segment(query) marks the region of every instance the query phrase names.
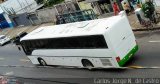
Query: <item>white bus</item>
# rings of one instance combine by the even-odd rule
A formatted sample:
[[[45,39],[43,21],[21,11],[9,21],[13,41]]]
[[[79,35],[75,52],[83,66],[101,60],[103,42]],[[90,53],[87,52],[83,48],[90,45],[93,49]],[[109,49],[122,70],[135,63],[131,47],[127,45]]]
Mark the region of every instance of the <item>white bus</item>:
[[[138,45],[136,43],[135,37],[130,26],[127,18],[125,14],[123,13],[122,13],[117,16],[114,16],[109,18],[99,19],[87,21],[71,23],[52,26],[48,26],[39,28],[26,35],[26,36],[21,39],[21,44],[24,51],[33,64],[48,65],[72,66],[77,67],[86,67],[90,69],[91,67],[112,68],[122,67],[133,56],[138,49]]]

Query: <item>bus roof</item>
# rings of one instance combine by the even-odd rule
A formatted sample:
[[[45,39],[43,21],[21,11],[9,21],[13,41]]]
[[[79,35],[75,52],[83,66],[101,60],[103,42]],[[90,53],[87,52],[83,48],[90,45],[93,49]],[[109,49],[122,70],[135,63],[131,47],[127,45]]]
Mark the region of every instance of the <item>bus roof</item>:
[[[116,16],[115,16],[107,18],[92,20],[87,21],[77,22],[72,23],[64,24],[49,26],[41,27],[33,31],[22,38],[21,41],[26,40],[39,39],[52,38],[67,37],[78,36],[95,35],[102,34],[106,32],[107,30],[107,28],[109,28],[113,26],[119,21],[120,21],[122,16],[120,15]]]

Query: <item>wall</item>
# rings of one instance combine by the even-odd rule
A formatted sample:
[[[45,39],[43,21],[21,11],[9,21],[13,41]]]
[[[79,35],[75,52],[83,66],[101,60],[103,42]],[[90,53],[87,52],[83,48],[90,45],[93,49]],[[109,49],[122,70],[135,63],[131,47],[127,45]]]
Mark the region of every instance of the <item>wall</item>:
[[[36,2],[34,1],[36,0],[7,0],[6,2],[2,3],[0,9],[0,13],[4,12],[8,12],[5,10],[10,10],[11,12],[12,9],[18,14],[24,13],[29,11],[37,7],[38,6]]]
[[[80,8],[77,2],[66,2],[64,3],[63,3],[55,5],[54,6],[56,10],[56,11],[59,15],[62,14],[72,12],[79,11],[80,9]]]
[[[160,0],[155,0],[155,2],[156,6],[160,6]]]
[[[53,22],[57,21],[56,20],[56,11],[54,7],[49,7],[51,8],[47,8],[36,11],[37,16],[42,23]]]
[[[93,9],[90,2],[89,4],[87,1],[81,1],[83,2],[79,2],[79,3],[81,10],[90,9],[91,9],[96,13],[94,14],[100,15],[101,10],[100,10],[97,2],[91,2],[95,4],[93,5],[94,7]]]
[[[42,23],[37,16],[36,13],[30,13],[32,14],[28,14],[29,19],[32,25],[38,25]]]
[[[47,8],[39,10],[33,13],[27,13],[19,14],[15,16],[10,16],[11,19],[15,26],[22,26],[20,25],[24,26],[37,25],[43,23],[51,23],[49,22],[55,23],[56,21],[56,13],[54,7],[50,7],[52,8]]]
[[[11,19],[15,26],[21,26],[19,25],[26,26],[32,25],[28,17],[27,13],[22,13],[24,14],[19,14],[15,16],[17,17],[10,16]]]

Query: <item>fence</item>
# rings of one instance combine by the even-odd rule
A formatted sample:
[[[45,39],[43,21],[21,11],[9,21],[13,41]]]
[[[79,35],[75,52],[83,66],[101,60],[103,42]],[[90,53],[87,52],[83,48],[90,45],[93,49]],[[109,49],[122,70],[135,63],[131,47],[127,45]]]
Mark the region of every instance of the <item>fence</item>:
[[[24,26],[31,25],[37,25],[43,23],[51,23],[56,24],[59,19],[57,17],[59,16],[63,18],[64,20],[65,18],[65,22],[63,23],[67,23],[81,21],[90,20],[97,19],[97,17],[94,12],[94,11],[90,9],[81,11],[80,10],[68,13],[63,13],[65,14],[58,15],[56,10],[55,7],[52,7],[48,8],[42,9],[35,11],[37,12],[29,13],[28,13],[26,17],[26,14],[23,14],[23,16],[27,22],[29,24],[26,24],[26,22],[24,24],[23,21],[24,23],[23,19],[15,18],[13,18],[13,21],[18,24],[15,26],[24,25]],[[60,22],[59,20],[58,24],[62,24],[61,20]],[[17,17],[21,17],[19,14]]]
[[[57,22],[55,23],[59,24],[63,24],[67,23],[76,22],[90,20],[97,19],[97,17],[95,13],[94,14],[93,10],[89,9],[88,10],[78,11],[69,13],[61,14],[63,15],[59,15],[55,16],[57,17]]]

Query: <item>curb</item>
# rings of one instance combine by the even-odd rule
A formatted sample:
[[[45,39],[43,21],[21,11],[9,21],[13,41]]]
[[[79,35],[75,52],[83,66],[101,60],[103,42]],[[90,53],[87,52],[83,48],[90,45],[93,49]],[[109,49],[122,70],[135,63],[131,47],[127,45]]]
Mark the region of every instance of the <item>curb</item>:
[[[148,31],[148,29],[145,28],[146,29],[132,29],[134,32],[139,31]],[[160,28],[160,27],[153,27],[155,28],[150,28],[149,30],[159,30]]]

